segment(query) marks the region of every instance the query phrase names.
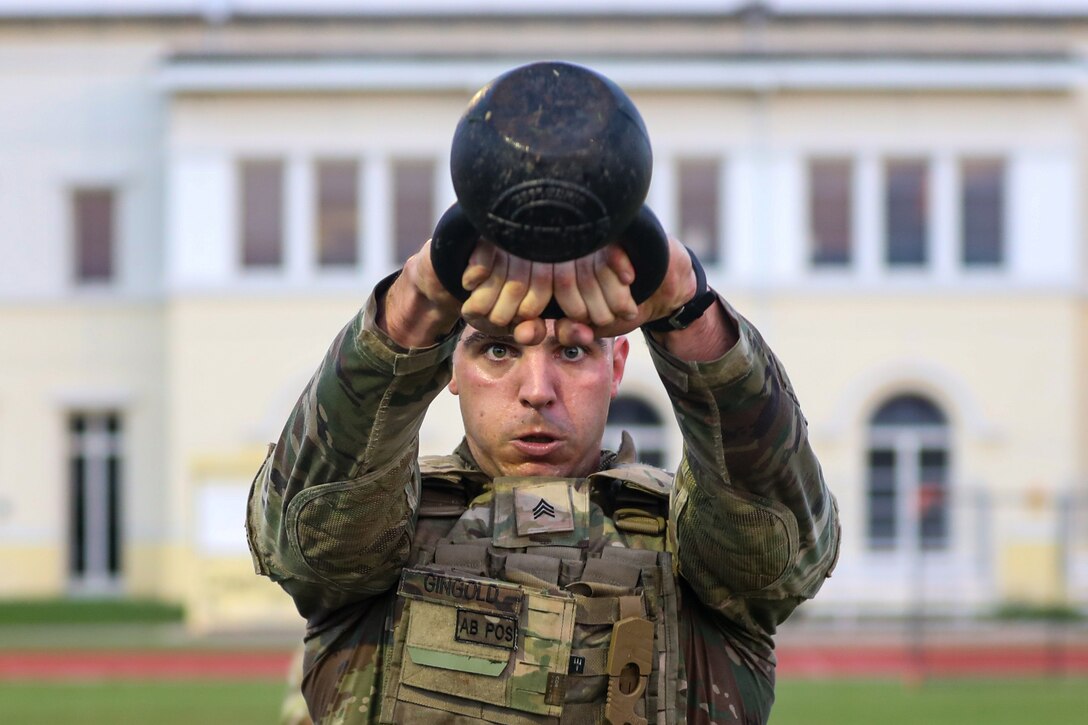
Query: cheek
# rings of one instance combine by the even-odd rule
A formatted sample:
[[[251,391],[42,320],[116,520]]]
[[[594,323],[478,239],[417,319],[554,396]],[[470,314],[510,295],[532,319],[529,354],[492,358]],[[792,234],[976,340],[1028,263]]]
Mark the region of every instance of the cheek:
[[[599,380],[591,384],[580,386],[573,398],[572,410],[574,415],[586,425],[593,426],[603,423],[607,418],[607,414],[612,396],[611,386],[603,385]]]
[[[472,372],[458,376],[456,380],[457,384],[455,392],[458,396],[459,405],[464,423],[480,433],[497,428],[496,422],[506,417],[499,412],[508,404],[511,393],[503,388],[501,381]]]

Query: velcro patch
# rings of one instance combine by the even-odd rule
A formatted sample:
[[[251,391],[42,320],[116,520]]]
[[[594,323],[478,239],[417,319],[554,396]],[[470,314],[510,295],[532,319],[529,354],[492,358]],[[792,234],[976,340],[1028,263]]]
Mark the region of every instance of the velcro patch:
[[[455,639],[464,642],[470,642],[513,650],[517,649],[518,627],[518,622],[516,618],[458,609],[457,613]]]
[[[518,486],[514,489],[516,525],[517,535],[522,536],[546,533],[568,532],[574,530],[574,516],[570,485],[565,482],[548,482]]]

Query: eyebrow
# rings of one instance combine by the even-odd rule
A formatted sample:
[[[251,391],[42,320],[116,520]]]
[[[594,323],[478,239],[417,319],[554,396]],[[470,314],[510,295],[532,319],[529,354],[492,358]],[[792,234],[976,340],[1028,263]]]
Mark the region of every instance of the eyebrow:
[[[461,340],[460,344],[464,346],[470,346],[487,343],[497,343],[511,345],[518,345],[513,336],[507,335],[495,335],[475,330]],[[606,338],[595,338],[594,343],[602,352],[607,352]],[[553,337],[545,338],[545,342],[556,339]]]
[[[492,342],[507,344],[517,344],[512,336],[505,336],[493,335],[478,331],[474,331],[461,340],[461,344],[467,346],[483,343]]]

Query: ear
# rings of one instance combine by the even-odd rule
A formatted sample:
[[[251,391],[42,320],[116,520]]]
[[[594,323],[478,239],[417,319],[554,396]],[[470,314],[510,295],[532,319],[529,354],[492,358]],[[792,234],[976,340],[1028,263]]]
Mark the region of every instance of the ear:
[[[626,360],[629,353],[629,342],[625,336],[615,337],[613,342],[612,357],[612,375],[610,396],[613,400],[618,393],[620,384],[622,380],[625,367]]]
[[[451,377],[450,381],[447,386],[449,391],[455,396],[459,394],[457,383],[457,377],[455,371]]]

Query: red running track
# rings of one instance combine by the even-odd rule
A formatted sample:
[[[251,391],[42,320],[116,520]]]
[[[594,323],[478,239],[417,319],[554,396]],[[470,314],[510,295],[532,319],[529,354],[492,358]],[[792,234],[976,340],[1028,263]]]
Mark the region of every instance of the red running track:
[[[150,651],[109,650],[105,651],[0,651],[0,680],[92,680],[115,679],[120,680],[141,679],[172,680],[176,679],[241,680],[285,678],[291,657],[289,652]]]
[[[927,675],[982,676],[1037,676],[1058,673],[1088,677],[1088,645],[1057,649],[1038,647],[989,647],[929,648],[920,655],[902,647],[790,648],[779,650],[779,678],[865,677],[894,677]],[[0,651],[0,680],[133,680],[148,679],[261,680],[285,678],[291,657],[291,652],[248,651],[239,652],[219,651],[15,651]]]
[[[901,647],[878,647],[781,649],[778,653],[778,677],[794,678],[849,677],[890,677],[928,675],[970,676],[1036,676],[1059,673],[1073,675],[1088,675],[1088,646],[1049,649],[1041,646],[1005,647],[932,647],[920,652]]]

